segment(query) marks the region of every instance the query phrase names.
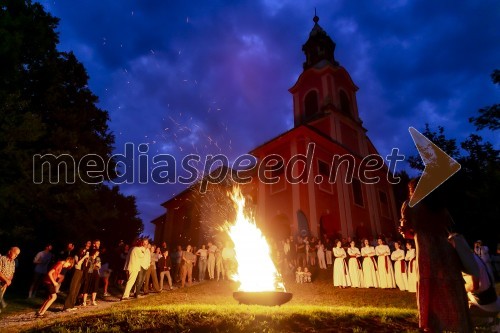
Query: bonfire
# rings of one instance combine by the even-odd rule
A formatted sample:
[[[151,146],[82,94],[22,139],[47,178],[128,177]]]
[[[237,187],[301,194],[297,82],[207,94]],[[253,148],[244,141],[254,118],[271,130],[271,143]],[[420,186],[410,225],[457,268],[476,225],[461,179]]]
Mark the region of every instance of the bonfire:
[[[292,294],[286,292],[282,277],[272,259],[269,245],[265,237],[257,226],[252,215],[245,214],[245,199],[239,187],[234,187],[232,192],[229,195],[233,202],[236,212],[236,217],[234,223],[228,223],[227,227],[229,235],[235,246],[235,250],[237,265],[237,271],[231,278],[239,283],[238,291],[233,294],[233,297],[241,303],[248,304],[275,305],[280,305],[287,302],[292,298]]]

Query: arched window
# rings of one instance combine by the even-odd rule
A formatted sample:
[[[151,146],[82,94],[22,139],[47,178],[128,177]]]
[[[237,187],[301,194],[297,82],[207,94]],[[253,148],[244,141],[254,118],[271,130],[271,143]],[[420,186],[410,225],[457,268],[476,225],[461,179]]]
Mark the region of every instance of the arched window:
[[[341,111],[347,115],[352,116],[349,99],[345,92],[341,90],[339,93],[340,99],[340,105]]]
[[[297,213],[298,228],[298,232],[301,237],[309,236],[310,234],[309,230],[309,226],[307,218],[302,210],[298,210]]]
[[[304,100],[305,107],[305,111],[304,116],[305,114],[305,119],[309,119],[315,115],[318,111],[319,110],[318,103],[318,96],[317,92],[314,90],[307,93],[307,94]]]

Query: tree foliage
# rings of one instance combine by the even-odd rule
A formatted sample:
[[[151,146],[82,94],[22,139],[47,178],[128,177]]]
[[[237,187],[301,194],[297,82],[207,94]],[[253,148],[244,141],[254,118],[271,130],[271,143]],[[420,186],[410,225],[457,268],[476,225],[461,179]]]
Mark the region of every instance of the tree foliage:
[[[69,164],[67,169],[59,169],[61,180],[76,174],[75,183],[69,184],[65,182],[34,184],[33,179],[35,174],[43,174],[41,167],[34,167],[33,158],[35,154],[70,155],[77,163],[84,155],[93,154],[109,162],[100,173],[104,181],[114,178],[114,163],[111,157],[115,137],[108,128],[108,112],[97,107],[98,99],[88,87],[88,76],[84,67],[71,52],[57,52],[58,37],[56,30],[58,19],[45,12],[41,5],[30,1],[0,0],[0,159],[0,243],[6,246],[16,244],[37,247],[48,241],[61,244],[68,241],[79,242],[91,238],[99,237],[110,245],[120,239],[131,239],[143,230],[143,224],[139,218],[134,197],[123,196],[117,187],[110,188],[102,183],[90,184],[81,181],[73,165]]]
[[[500,104],[494,104],[494,105],[482,108],[479,111],[479,117],[473,117],[469,118],[469,122],[473,123],[476,126],[477,130],[481,130],[485,128],[492,130],[498,130],[500,127]],[[491,76],[493,83],[500,86],[500,70],[494,70]]]
[[[450,139],[445,136],[444,128],[440,126],[434,132],[427,123],[423,134],[448,154],[459,162],[461,166],[461,170],[442,185],[446,198],[447,205],[455,221],[455,229],[463,234],[471,240],[477,239],[490,240],[495,243],[500,237],[500,226],[497,222],[500,215],[500,205],[498,205],[498,189],[500,185],[500,166],[499,153],[490,142],[485,142],[479,134],[475,133],[470,134],[465,140],[458,145],[456,139]],[[498,130],[499,118],[498,109],[499,103],[491,107],[479,109],[479,117],[473,117],[468,120],[475,125],[477,130],[488,129],[494,131]],[[410,156],[409,163],[412,168],[422,171],[424,166],[419,156]],[[500,79],[500,71],[495,70],[492,76],[494,83],[498,84]]]

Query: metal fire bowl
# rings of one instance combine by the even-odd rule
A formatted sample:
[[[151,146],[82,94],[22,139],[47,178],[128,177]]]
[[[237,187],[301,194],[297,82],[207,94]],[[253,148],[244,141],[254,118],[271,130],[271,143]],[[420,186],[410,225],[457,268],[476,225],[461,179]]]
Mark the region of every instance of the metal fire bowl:
[[[238,291],[233,293],[233,298],[239,302],[239,304],[255,305],[274,306],[278,305],[279,306],[286,303],[291,300],[293,295],[292,293],[275,291],[273,292],[248,292]]]

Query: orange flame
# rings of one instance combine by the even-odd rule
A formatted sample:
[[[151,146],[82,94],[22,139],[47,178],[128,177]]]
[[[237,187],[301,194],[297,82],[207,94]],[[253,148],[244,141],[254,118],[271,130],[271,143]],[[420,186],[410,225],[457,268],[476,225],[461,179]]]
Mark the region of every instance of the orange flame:
[[[253,216],[247,216],[244,211],[245,205],[245,199],[239,187],[234,186],[232,193],[228,193],[233,202],[236,212],[236,219],[234,223],[228,227],[228,233],[235,246],[236,259],[238,266],[236,274],[232,276],[232,279],[240,282],[239,291],[253,292],[266,291],[285,291],[281,276],[277,270],[270,254],[270,249],[265,237],[255,223]]]

